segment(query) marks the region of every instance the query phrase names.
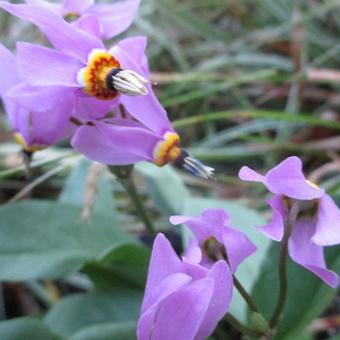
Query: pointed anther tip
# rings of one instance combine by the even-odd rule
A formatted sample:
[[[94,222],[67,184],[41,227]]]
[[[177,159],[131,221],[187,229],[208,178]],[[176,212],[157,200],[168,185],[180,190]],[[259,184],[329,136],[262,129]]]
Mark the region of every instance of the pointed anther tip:
[[[131,70],[119,70],[116,74],[112,75],[112,84],[115,90],[124,94],[131,96],[147,95],[149,92],[145,85],[151,83],[149,81],[139,74]]]

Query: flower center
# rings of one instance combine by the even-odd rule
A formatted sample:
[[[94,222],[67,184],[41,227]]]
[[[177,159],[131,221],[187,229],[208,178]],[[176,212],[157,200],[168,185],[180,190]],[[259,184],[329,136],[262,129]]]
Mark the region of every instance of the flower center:
[[[41,144],[36,144],[28,145],[21,133],[15,132],[14,135],[14,137],[17,143],[26,151],[31,153],[37,151],[39,151],[47,147]]]
[[[74,12],[68,12],[70,13],[66,13],[63,18],[64,18],[65,21],[69,22],[69,23],[77,20],[80,16],[80,15]]]
[[[215,237],[211,236],[203,243],[203,249],[208,258],[213,261],[224,260],[228,262],[228,258],[226,250],[223,244],[220,243]]]
[[[179,158],[181,154],[181,150],[178,145],[179,145],[180,140],[179,136],[175,133],[171,132],[166,132],[164,136],[164,140],[159,142],[156,146],[154,150],[154,163],[159,166],[162,166],[170,162],[174,162]]]
[[[108,100],[115,98],[118,94],[117,90],[108,84],[108,78],[114,75],[121,70],[119,61],[116,59],[109,53],[104,50],[94,49],[90,54],[88,58],[88,62],[86,67],[82,68],[79,72],[77,78],[79,83],[84,86],[84,92],[91,96],[95,97],[99,99]]]

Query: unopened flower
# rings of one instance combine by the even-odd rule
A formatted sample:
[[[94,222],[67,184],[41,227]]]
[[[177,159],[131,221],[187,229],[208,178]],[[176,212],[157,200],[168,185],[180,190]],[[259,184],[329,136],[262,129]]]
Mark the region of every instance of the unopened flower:
[[[7,98],[6,93],[9,89],[21,82],[16,72],[16,60],[14,55],[0,43],[0,72],[1,76],[0,87],[0,94],[5,110],[7,116],[13,130],[15,139],[26,151],[31,152],[36,151],[55,143],[66,136],[69,130],[69,123],[68,119],[71,114],[72,104],[70,100],[66,98],[56,107],[52,109],[40,111],[32,111],[24,107],[13,102]],[[27,95],[23,92],[23,96]],[[40,100],[44,100],[43,96]],[[34,91],[33,87],[31,90]]]
[[[230,216],[222,209],[205,209],[199,218],[197,218],[186,216],[170,216],[170,222],[175,225],[184,224],[188,226],[195,236],[198,241],[199,246],[202,250],[203,258],[201,262],[208,266],[218,260],[223,259],[227,261],[232,272],[235,272],[239,264],[256,251],[256,247],[243,233],[236,229],[230,227]],[[191,244],[193,250],[198,245]]]
[[[131,24],[136,15],[141,0],[128,0],[115,2],[114,4],[95,4],[95,0],[64,0],[59,3],[53,3],[43,0],[26,0],[27,5],[24,4],[16,5],[23,9],[27,8],[28,10],[33,7],[46,9],[57,15],[58,17],[63,18],[68,21],[73,25],[78,28],[102,38],[109,39],[125,31]],[[23,13],[21,17],[24,18],[25,14]],[[30,20],[29,13],[28,14],[28,20]]]
[[[297,263],[301,265],[315,274],[332,287],[336,287],[339,281],[338,276],[335,272],[328,270],[325,263],[323,252],[323,246],[338,244],[340,243],[340,211],[330,196],[325,191],[306,179],[302,172],[302,161],[297,157],[293,156],[286,159],[269,171],[264,176],[247,167],[242,167],[239,173],[241,179],[263,183],[275,196],[267,202],[273,210],[273,218],[269,224],[258,229],[263,233],[274,240],[279,241],[283,238],[284,226],[287,221],[289,210],[294,200],[299,201],[299,214],[293,228],[289,243],[289,253],[291,258]]]
[[[126,165],[135,163],[139,161],[148,161],[160,166],[170,163],[177,166],[185,169],[203,178],[212,178],[213,174],[213,169],[204,165],[197,160],[191,157],[183,150],[179,147],[180,139],[168,120],[164,120],[162,125],[156,130],[152,130],[139,122],[126,118],[115,118],[113,119],[97,120],[87,121],[87,123],[77,128],[71,142],[72,146],[90,159],[103,163],[111,165]],[[193,163],[189,169],[184,165],[189,162]],[[148,105],[152,106],[152,102]]]
[[[217,261],[208,269],[200,264],[195,258],[185,257],[181,261],[164,235],[158,234],[154,242],[141,314],[137,327],[137,340],[156,340],[160,339],[175,340],[202,340],[211,335],[218,322],[228,310],[231,300],[233,284],[231,272],[225,261]]]

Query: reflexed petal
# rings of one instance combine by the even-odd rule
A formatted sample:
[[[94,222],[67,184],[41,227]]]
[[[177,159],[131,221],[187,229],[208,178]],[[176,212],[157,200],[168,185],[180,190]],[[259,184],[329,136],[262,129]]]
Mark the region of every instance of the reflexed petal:
[[[149,92],[149,94],[145,96],[135,96],[121,95],[121,102],[130,114],[150,129],[159,134],[163,134],[167,131],[173,131],[173,129],[166,112],[157,99],[150,85],[145,85]],[[116,45],[111,51],[113,56],[119,60],[123,68],[134,71],[144,76],[142,67],[135,62],[123,49]]]
[[[207,228],[207,226],[199,219],[187,216],[171,216],[170,218],[170,222],[175,225],[181,224],[185,224],[193,233],[197,239],[199,243],[200,244],[201,244],[206,240],[213,235],[211,229]]]
[[[7,91],[14,86],[20,82],[20,80],[16,73],[16,61],[14,55],[6,48],[0,43],[0,72],[1,76],[0,87],[0,95],[4,105],[7,114],[13,126],[15,120],[14,116],[18,109],[17,105],[12,102],[6,95]]]
[[[149,265],[147,281],[145,291],[145,297],[151,294],[152,290],[157,288],[158,285],[168,276],[179,272],[183,272],[181,261],[173,249],[170,243],[163,234],[159,233],[155,239],[153,246],[152,253]]]
[[[61,51],[86,63],[88,55],[93,48],[104,48],[103,44],[100,40],[89,34],[80,30],[64,21],[60,16],[47,9],[37,6],[22,4],[24,5],[16,5],[3,1],[0,2],[0,7],[12,14],[22,19],[27,20],[33,23],[44,33],[55,48]]]
[[[266,202],[271,206],[273,215],[271,221],[266,225],[256,229],[267,236],[276,241],[281,241],[283,236],[284,226],[284,219],[286,218],[287,212],[283,204],[281,197],[276,195],[271,199]]]
[[[264,176],[261,175],[247,166],[243,166],[240,170],[238,176],[239,174],[239,178],[243,180],[259,182],[264,182]]]
[[[210,209],[205,209],[201,214],[201,220],[204,225],[211,230],[214,230],[215,237],[219,240],[222,241],[222,233],[221,233],[225,224],[229,221],[230,221],[230,216],[222,209],[216,209],[208,208]]]
[[[142,306],[142,313],[148,309],[155,304],[159,304],[164,298],[188,284],[192,281],[191,277],[185,273],[175,273],[166,277],[156,286],[151,290],[148,291],[145,295],[144,300]]]
[[[106,164],[117,165],[126,165],[135,163],[142,160],[152,161],[153,157],[153,149],[160,139],[146,129],[133,127],[119,126],[98,122],[92,122],[93,125],[86,125],[79,127],[76,131],[71,143],[73,147],[90,159]]]
[[[241,232],[235,229],[228,227],[224,227],[222,236],[223,238],[223,243],[227,252],[228,260],[232,272],[236,271],[238,265],[257,250],[256,246]]]
[[[197,332],[205,316],[213,294],[214,288],[214,281],[210,278],[206,278],[195,282],[171,295],[163,301],[159,308],[152,332],[151,339],[173,340],[186,339],[193,339]],[[142,337],[138,340],[144,340]],[[149,338],[145,338],[145,340],[149,340]]]
[[[155,289],[150,292],[150,295],[147,299],[145,296],[143,303],[142,314],[138,320],[137,329],[137,339],[148,339],[153,327],[154,321],[156,319],[158,311],[162,302],[170,295],[174,293],[178,290],[190,283],[191,279],[188,275],[181,273],[175,273],[165,278]]]
[[[71,97],[70,89],[65,87],[36,87],[29,85],[25,83],[22,83],[12,88],[7,93],[7,97],[17,104],[25,107],[31,110],[38,111],[45,111],[50,109],[61,102],[67,97]]]
[[[121,1],[113,4],[98,4],[89,9],[88,13],[98,16],[100,20],[103,27],[103,38],[108,39],[113,37],[123,32],[130,26],[134,19],[136,15],[140,2],[140,0],[129,0],[125,1]]]
[[[118,104],[118,99],[113,101],[101,100],[97,100],[99,99],[91,97],[87,96],[75,96],[75,108],[76,114],[75,112],[76,117],[87,120],[96,119],[103,117]]]
[[[97,17],[93,15],[83,15],[81,18],[73,23],[72,24],[76,27],[93,35],[99,39],[101,39],[100,38],[102,34],[102,27],[99,21],[98,17]]]
[[[71,115],[72,111],[72,102],[69,100],[65,100],[52,109],[44,112],[32,112],[32,115],[30,125],[30,139],[26,141],[30,144],[51,145],[66,137],[70,130],[70,124],[69,119]]]
[[[70,13],[74,14],[73,13],[80,15],[82,14],[94,4],[94,0],[65,0],[63,1],[64,9],[64,15],[70,14]]]
[[[81,67],[81,63],[72,57],[70,57],[55,50],[40,46],[27,43],[17,43],[18,63],[18,71],[23,80],[31,85],[40,86],[54,86],[77,87],[81,86],[77,81],[77,73]]]
[[[205,339],[213,332],[217,325],[218,321],[222,319],[227,312],[231,302],[233,286],[233,280],[232,275],[226,262],[222,261],[217,261],[210,270],[207,276],[214,280],[214,290],[212,298],[205,316],[204,320],[200,326],[199,330],[195,337],[195,340]]]
[[[323,280],[327,284],[334,288],[338,285],[339,279],[336,273],[327,269],[324,258],[323,251],[323,247],[315,244],[310,241],[315,231],[315,226],[311,219],[305,219],[303,220],[298,220],[294,227],[289,243],[289,254],[294,261],[312,272]]]
[[[133,36],[135,37],[126,38],[122,40],[121,40],[113,47],[112,52],[114,52],[117,48],[122,50],[134,60],[134,62],[140,65],[144,62],[144,58],[146,57],[145,53],[147,45],[147,37],[145,36]]]
[[[321,197],[324,193],[324,190],[315,188],[311,185],[307,183],[306,179],[302,172],[302,162],[298,157],[294,156],[293,157],[289,157],[268,172],[265,177],[265,185],[267,186],[268,190],[278,195],[284,195],[288,197],[303,200],[309,200]]]
[[[192,238],[190,238],[188,246],[185,251],[183,255],[183,259],[185,259],[193,263],[200,263],[202,259],[202,252],[196,239]]]
[[[183,267],[183,271],[191,277],[192,277],[193,281],[196,281],[204,278],[207,276],[208,270],[207,268],[197,263],[191,261],[184,257],[183,258],[183,263],[182,261]]]
[[[340,243],[340,210],[332,199],[329,195],[326,194],[318,200],[318,207],[316,227],[316,231],[312,239],[316,244],[321,245],[334,245]]]
[[[60,16],[62,16],[63,12],[63,6],[60,4],[51,3],[47,1],[43,0],[25,0],[26,3],[30,5],[33,5],[41,7],[49,10]]]

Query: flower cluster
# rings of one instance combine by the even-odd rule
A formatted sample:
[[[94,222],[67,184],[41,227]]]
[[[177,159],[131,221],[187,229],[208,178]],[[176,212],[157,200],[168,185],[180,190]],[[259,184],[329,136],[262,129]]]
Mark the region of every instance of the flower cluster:
[[[129,0],[118,2],[112,5],[96,4],[92,1],[65,1],[61,4],[53,4],[43,0],[30,0],[23,4],[11,4],[5,1],[0,1],[0,8],[37,26],[50,42],[53,48],[22,42],[17,42],[17,56],[13,56],[4,46],[0,46],[0,62],[3,80],[0,85],[0,94],[17,140],[27,151],[32,152],[53,144],[66,137],[71,137],[71,145],[90,159],[112,165],[126,165],[145,160],[160,166],[171,163],[204,178],[212,178],[213,169],[204,165],[179,147],[180,137],[174,130],[165,111],[157,99],[150,84],[148,62],[145,52],[147,41],[143,36],[132,37],[119,41],[108,49],[101,39],[111,38],[125,30],[133,22],[140,0]]]
[[[175,225],[184,224],[189,228],[193,235],[181,260],[176,254],[162,233],[157,236],[154,243],[143,304],[137,332],[139,340],[154,339],[204,339],[211,335],[217,324],[227,313],[231,302],[233,286],[237,287],[234,275],[239,265],[256,251],[256,246],[240,231],[230,226],[230,218],[223,209],[207,209],[197,218],[185,216],[172,216],[169,221]],[[298,157],[289,157],[263,176],[247,167],[242,167],[239,174],[241,179],[263,183],[274,196],[267,202],[273,211],[273,217],[268,225],[258,228],[260,232],[276,241],[281,241],[288,227],[289,222],[292,222],[288,248],[289,255],[297,263],[312,272],[333,288],[337,287],[340,279],[336,273],[326,268],[322,247],[340,243],[340,211],[330,197],[325,191],[306,179],[302,172],[302,163]],[[290,221],[293,206],[297,207],[294,219]]]

